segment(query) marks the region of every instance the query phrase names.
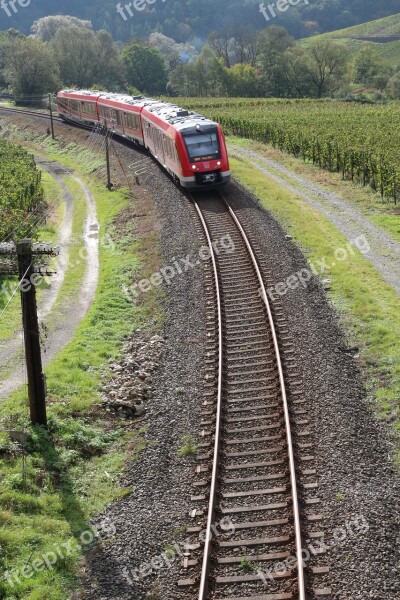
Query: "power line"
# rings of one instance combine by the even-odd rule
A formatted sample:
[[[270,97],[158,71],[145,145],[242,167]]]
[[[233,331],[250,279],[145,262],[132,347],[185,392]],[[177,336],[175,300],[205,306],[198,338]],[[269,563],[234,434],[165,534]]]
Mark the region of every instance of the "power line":
[[[18,283],[9,300],[7,304],[3,310],[0,314],[0,320],[7,309],[13,299],[19,288],[22,282],[25,278],[28,271],[31,267],[31,265],[29,265],[21,279]]]

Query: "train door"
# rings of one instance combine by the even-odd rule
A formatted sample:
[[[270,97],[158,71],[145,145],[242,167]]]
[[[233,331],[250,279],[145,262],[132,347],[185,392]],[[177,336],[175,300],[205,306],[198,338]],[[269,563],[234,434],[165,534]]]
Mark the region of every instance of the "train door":
[[[125,126],[124,121],[123,114],[121,111],[117,110],[116,113],[116,119],[117,125],[120,130],[122,130],[123,134],[125,134]]]
[[[165,156],[163,144],[163,134],[160,130],[156,129],[155,131],[156,133],[156,137],[155,142],[157,153],[158,159],[164,166],[165,164]]]

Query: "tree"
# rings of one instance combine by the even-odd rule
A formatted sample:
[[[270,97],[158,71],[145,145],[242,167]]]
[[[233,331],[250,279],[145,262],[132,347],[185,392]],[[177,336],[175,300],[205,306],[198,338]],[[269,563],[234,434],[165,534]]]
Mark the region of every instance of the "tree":
[[[257,74],[257,70],[249,64],[243,64],[239,63],[227,70],[228,80],[228,91],[230,96],[237,97],[255,97],[259,95],[259,87]]]
[[[51,40],[57,33],[61,29],[69,27],[73,25],[84,29],[93,30],[91,21],[86,20],[82,20],[76,17],[67,15],[56,15],[54,16],[47,16],[39,19],[34,22],[31,28],[31,32],[33,36],[47,42]]]
[[[82,88],[90,88],[95,82],[105,87],[120,83],[122,79],[122,71],[116,48],[109,33],[104,30],[95,33],[87,29],[74,25],[59,29],[50,43],[54,49],[60,68],[61,77],[64,85]]]
[[[354,82],[377,88],[382,91],[386,86],[391,75],[391,70],[389,64],[384,62],[379,56],[376,50],[370,45],[364,45],[360,50],[357,55],[354,62]]]
[[[284,57],[285,52],[294,45],[294,39],[290,36],[285,28],[280,26],[272,25],[261,34],[260,39],[259,57],[258,62],[260,69],[262,86],[265,92],[268,96],[281,97],[286,95],[287,90],[286,67]]]
[[[4,32],[0,32],[0,87],[3,88],[7,86],[7,82],[4,77],[4,70],[7,65],[7,59],[9,51],[16,39],[24,39],[25,37],[22,33],[12,28]]]
[[[167,79],[167,75],[163,57],[159,51],[143,44],[133,42],[124,47],[121,53],[121,58],[127,83],[149,94],[157,94],[164,93],[166,89]]]
[[[105,30],[100,30],[95,35],[98,50],[94,81],[98,82],[106,88],[111,91],[116,88],[121,88],[123,85],[123,70],[119,55],[119,52],[109,32]]]
[[[188,62],[196,56],[196,49],[188,44],[179,44],[172,38],[168,37],[161,33],[157,32],[153,32],[149,37],[149,45],[157,49],[163,55],[167,69],[172,70],[176,68],[181,62]]]
[[[316,41],[307,50],[308,61],[307,66],[308,73],[318,98],[332,91],[343,82],[346,74],[349,58],[349,50],[343,46],[330,41]]]
[[[398,72],[390,78],[390,79],[387,86],[387,92],[390,98],[394,99],[395,100],[400,100],[400,72]]]
[[[240,26],[235,29],[234,36],[234,45],[235,49],[236,63],[245,64],[255,67],[260,49],[260,35],[251,29],[247,27]]]
[[[197,75],[197,70],[195,64],[180,64],[171,72],[167,88],[168,92],[174,95],[189,97],[200,95],[199,88],[199,83]]]
[[[209,34],[208,39],[208,44],[211,49],[214,53],[217,58],[222,58],[225,66],[229,68],[231,65],[232,37],[232,33],[229,28],[225,28],[219,32],[213,32]]]
[[[281,81],[284,91],[284,96],[292,98],[301,98],[311,96],[313,92],[313,85],[309,74],[307,60],[307,54],[305,50],[298,46],[292,46],[286,50],[282,57],[281,63],[282,67],[282,76]]]
[[[59,70],[52,49],[39,40],[28,38],[21,38],[17,37],[10,45],[7,50],[6,57],[6,62],[7,66],[4,70],[4,77],[7,83],[12,89],[17,98],[25,101],[29,103],[34,103],[41,99],[45,93],[56,92],[59,81]]]

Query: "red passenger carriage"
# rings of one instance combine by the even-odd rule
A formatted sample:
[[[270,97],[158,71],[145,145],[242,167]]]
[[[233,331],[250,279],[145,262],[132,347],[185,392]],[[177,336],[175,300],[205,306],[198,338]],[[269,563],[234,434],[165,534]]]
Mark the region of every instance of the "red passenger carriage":
[[[224,136],[219,125],[199,114],[183,109],[176,105],[146,98],[100,92],[75,90],[65,90],[58,93],[58,107],[60,116],[68,120],[84,124],[92,124],[99,123],[113,130],[116,134],[144,147],[150,151],[158,162],[185,188],[198,189],[213,187],[226,183],[230,178],[229,164]]]

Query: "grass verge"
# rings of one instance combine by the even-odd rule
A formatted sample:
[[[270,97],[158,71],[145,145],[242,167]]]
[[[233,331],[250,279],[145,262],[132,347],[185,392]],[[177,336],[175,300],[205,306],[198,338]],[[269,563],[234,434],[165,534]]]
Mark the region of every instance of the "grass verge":
[[[309,261],[314,263],[325,256],[330,269],[324,275],[331,279],[331,290],[329,297],[337,309],[348,335],[361,349],[361,364],[366,369],[368,389],[380,416],[392,424],[398,434],[400,430],[400,303],[396,292],[385,282],[377,271],[357,249],[348,261],[343,263],[335,261],[335,249],[346,248],[348,242],[327,219],[298,196],[285,189],[263,174],[251,167],[251,163],[246,160],[232,159],[232,166],[236,177],[259,198],[265,208],[268,209],[299,245]]]
[[[343,180],[340,174],[322,170],[317,166],[303,161],[259,142],[233,136],[228,136],[228,143],[235,146],[254,151],[262,157],[277,161],[290,169],[299,176],[312,181],[327,191],[332,192],[345,201],[352,204],[366,216],[371,222],[385,230],[395,239],[400,241],[400,209],[396,207],[392,201],[381,199],[380,195],[373,191],[372,188],[359,186],[348,180]],[[296,186],[292,179],[281,172],[269,167],[267,168],[287,182]]]
[[[2,481],[0,496],[0,569],[9,574],[0,581],[0,597],[10,600],[65,600],[70,597],[75,584],[82,556],[90,546],[86,541],[94,537],[88,521],[109,503],[132,491],[118,486],[119,476],[127,461],[133,461],[144,446],[143,429],[135,430],[106,418],[98,406],[100,381],[108,375],[108,363],[119,355],[124,337],[137,327],[146,327],[149,311],[155,319],[159,319],[159,304],[150,292],[139,306],[128,302],[123,293],[123,285],[129,285],[140,267],[139,253],[147,240],[137,239],[131,219],[120,218],[129,208],[131,200],[127,189],[120,189],[110,193],[103,188],[97,176],[89,175],[103,163],[95,152],[65,140],[53,142],[46,137],[33,132],[25,143],[50,158],[73,168],[84,179],[95,199],[101,231],[112,243],[99,245],[100,270],[98,288],[91,308],[77,329],[72,342],[51,361],[46,369],[48,392],[49,430],[27,425],[27,401],[25,392],[21,389],[0,405],[0,470]],[[27,132],[20,133],[14,125],[14,138],[26,138]],[[100,539],[103,544],[113,534],[109,529]],[[154,238],[148,243],[153,248]]]

